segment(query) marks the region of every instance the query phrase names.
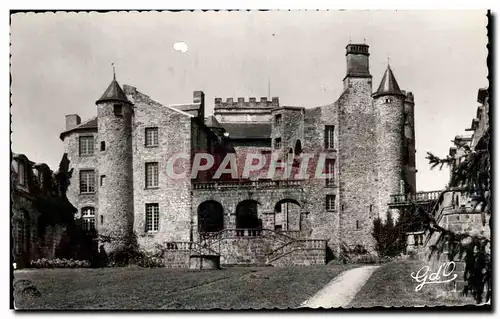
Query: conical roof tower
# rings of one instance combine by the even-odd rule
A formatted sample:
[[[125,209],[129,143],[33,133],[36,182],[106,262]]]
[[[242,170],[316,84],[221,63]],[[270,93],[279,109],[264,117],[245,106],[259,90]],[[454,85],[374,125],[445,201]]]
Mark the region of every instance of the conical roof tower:
[[[386,95],[399,95],[404,96],[404,94],[400,89],[395,77],[391,69],[389,64],[388,63],[387,67],[377,91],[373,94],[373,97],[376,97]]]

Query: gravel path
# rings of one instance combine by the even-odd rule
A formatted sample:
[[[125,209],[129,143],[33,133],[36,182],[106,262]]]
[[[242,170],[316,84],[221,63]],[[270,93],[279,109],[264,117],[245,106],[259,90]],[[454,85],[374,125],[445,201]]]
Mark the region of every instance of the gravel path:
[[[322,307],[327,308],[345,307],[350,303],[357,293],[363,286],[370,277],[371,275],[379,266],[363,266],[343,272],[327,284],[324,288],[319,291],[312,297],[301,305],[301,307],[316,308]]]

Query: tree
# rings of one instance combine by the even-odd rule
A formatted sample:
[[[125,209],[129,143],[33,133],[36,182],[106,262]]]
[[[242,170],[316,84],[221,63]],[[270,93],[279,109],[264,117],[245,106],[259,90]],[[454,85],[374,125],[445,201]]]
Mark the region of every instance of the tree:
[[[488,120],[488,124],[485,132],[473,149],[468,145],[464,143],[456,145],[465,152],[458,157],[445,156],[447,158],[440,158],[429,152],[427,158],[432,168],[447,166],[451,167],[451,175],[449,187],[458,187],[467,192],[474,204],[473,209],[480,208],[483,226],[486,225],[487,216],[489,216],[489,226],[491,234],[491,206],[492,202],[491,189],[491,126],[489,114],[485,114]],[[427,216],[430,220],[429,227],[434,231],[440,232],[439,238],[436,245],[431,254],[440,253],[447,247],[449,251],[449,259],[456,258],[463,259],[466,264],[464,279],[466,283],[463,293],[474,297],[477,303],[487,302],[491,300],[492,283],[491,244],[490,238],[476,233],[457,233],[439,226],[433,215],[430,211]]]
[[[384,223],[380,217],[375,218],[373,225],[373,230],[372,235],[375,239],[376,243],[376,250],[380,257],[393,257],[402,253],[406,246],[406,232],[409,231],[412,224],[412,215],[405,211],[395,223],[391,211],[387,211],[386,219]]]

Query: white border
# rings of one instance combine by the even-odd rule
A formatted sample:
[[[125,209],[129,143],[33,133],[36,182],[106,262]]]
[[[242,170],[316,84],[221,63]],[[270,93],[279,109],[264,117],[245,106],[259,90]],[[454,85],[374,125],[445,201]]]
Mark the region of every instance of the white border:
[[[492,9],[497,12],[500,1],[494,0],[459,0],[437,1],[433,0],[405,1],[372,1],[350,0],[337,1],[333,3],[323,0],[282,0],[278,1],[264,0],[231,1],[225,0],[197,1],[189,0],[162,2],[149,0],[133,1],[122,0],[118,1],[92,0],[74,2],[54,0],[50,1],[2,1],[1,25],[3,29],[0,41],[3,51],[0,57],[9,57],[9,18],[8,9],[43,9],[52,8],[60,10],[68,9],[77,10],[86,10],[90,9],[105,10],[111,8],[117,10],[131,9],[142,10],[167,8],[168,9],[198,9],[202,8],[225,9],[229,8],[238,9],[367,9],[401,9]],[[6,60],[0,64],[3,70],[1,80],[3,108],[1,119],[0,144],[6,155],[1,158],[0,173],[4,182],[1,184],[2,206],[1,223],[3,227],[2,254],[1,270],[2,275],[2,310],[7,317],[14,316],[14,312],[8,310],[10,299],[10,272],[9,265],[5,258],[10,255],[10,230],[9,211],[10,195],[9,184],[10,176],[8,168],[10,164],[7,156],[10,152],[10,140],[8,136],[10,120],[9,105],[9,68]],[[479,314],[465,312],[461,314],[457,313],[443,314],[453,316],[465,315],[469,317],[478,316]],[[400,312],[394,313],[376,313],[376,317],[391,315],[400,317]],[[106,313],[107,317],[119,317],[131,314],[115,313]],[[271,316],[274,313],[257,313],[252,316],[266,317]],[[289,313],[288,316],[299,317],[310,314],[301,313],[293,314]],[[422,312],[412,314],[410,310],[405,315],[421,316]],[[358,313],[354,315],[369,316],[373,318],[374,314]],[[28,316],[51,316],[56,314],[35,314]],[[228,315],[236,317],[242,315],[241,313],[228,313]],[[438,317],[437,313],[424,314],[430,317]],[[148,314],[133,313],[132,316],[143,316]],[[209,316],[219,316],[219,313],[208,313]],[[74,317],[80,317],[85,314],[75,313]],[[495,149],[499,148],[499,144],[495,144]],[[96,312],[94,315],[103,315]],[[499,116],[500,112],[494,112]],[[196,313],[189,316],[200,314]]]

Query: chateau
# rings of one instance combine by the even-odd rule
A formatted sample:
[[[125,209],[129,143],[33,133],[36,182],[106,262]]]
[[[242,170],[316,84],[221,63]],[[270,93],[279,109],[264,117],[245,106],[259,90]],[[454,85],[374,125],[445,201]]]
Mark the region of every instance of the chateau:
[[[222,264],[263,264],[284,265],[325,263],[329,254],[336,255],[345,247],[349,249],[361,248],[373,253],[375,244],[372,235],[373,219],[386,214],[392,194],[416,194],[415,173],[414,102],[413,94],[400,88],[389,65],[379,85],[373,91],[369,63],[369,46],[365,44],[349,44],[346,48],[347,71],[343,81],[344,90],[336,101],[328,105],[311,108],[281,105],[278,98],[240,98],[214,99],[214,115],[205,114],[205,99],[203,91],[195,91],[192,103],[180,105],[163,105],[129,85],[121,87],[115,78],[95,104],[97,117],[82,121],[77,114],[66,115],[66,130],[60,135],[73,172],[67,196],[76,208],[83,227],[97,230],[108,253],[118,249],[135,239],[141,248],[152,251],[159,245],[171,247],[173,255],[197,247],[218,255]],[[322,154],[316,161],[324,166],[325,178],[291,178],[278,174],[270,178],[258,172],[248,176],[240,174],[247,154],[261,154],[267,158],[281,159],[278,166],[291,158],[296,173],[305,154]],[[192,178],[189,173],[201,153],[213,155],[215,164]],[[238,175],[228,174],[217,176],[216,168],[225,167],[228,153],[237,157]],[[169,172],[173,162],[176,172],[188,172],[184,178],[173,178]],[[172,264],[186,266],[184,260],[172,258]],[[271,166],[271,170],[282,171],[282,167]]]

